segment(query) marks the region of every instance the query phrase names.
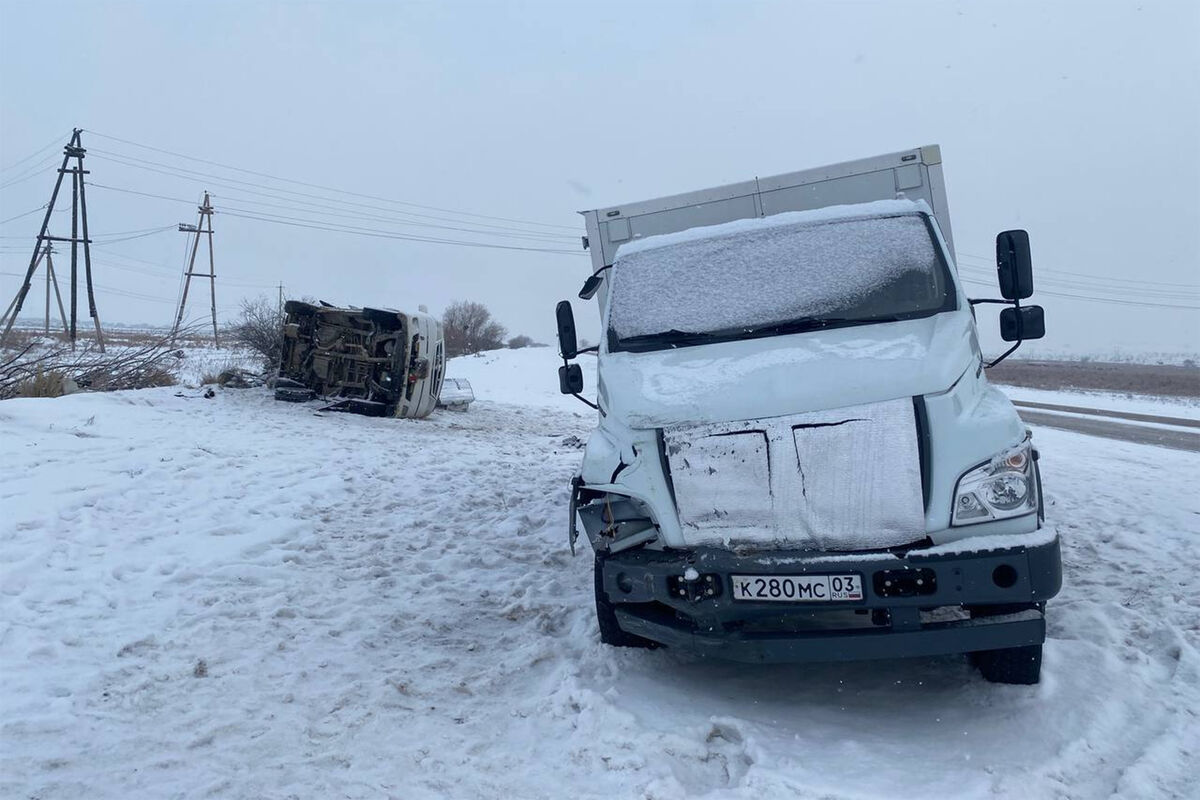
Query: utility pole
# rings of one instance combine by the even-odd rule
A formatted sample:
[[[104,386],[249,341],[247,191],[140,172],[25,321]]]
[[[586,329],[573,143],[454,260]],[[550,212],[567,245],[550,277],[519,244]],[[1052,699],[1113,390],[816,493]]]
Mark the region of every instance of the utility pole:
[[[69,334],[65,311],[53,265],[52,258],[53,248],[51,243],[47,243],[43,252],[46,264],[46,290],[45,305],[44,334],[48,336],[50,332],[51,288],[56,298],[64,333]]]
[[[282,282],[278,286],[278,315],[281,320],[283,316],[284,299],[283,301],[283,292],[284,288]]]
[[[76,341],[77,297],[77,263],[78,245],[83,244],[86,288],[90,315],[93,319],[97,341],[101,354],[105,349],[103,336],[95,302],[92,280],[84,175],[90,172],[82,167],[86,152],[81,143],[81,129],[74,129],[68,143],[64,148],[64,156],[58,174],[22,285],[0,322],[5,326],[0,338],[0,346],[6,341],[28,295],[34,274],[42,259],[44,247],[55,241],[71,242],[70,325],[66,328],[73,349]],[[70,238],[48,235],[47,231],[64,177],[69,173],[72,177],[72,231]],[[68,170],[67,164],[75,158],[75,166]],[[50,280],[57,289],[56,278]],[[82,238],[80,234],[80,224],[82,224]]]
[[[178,331],[183,321],[191,277],[209,278],[210,282],[212,323],[214,338],[214,344],[218,344],[218,333],[215,294],[215,266],[213,250],[213,236],[212,217],[214,210],[210,202],[210,195],[206,190],[202,203],[199,207],[199,217],[197,225],[179,223],[179,231],[194,234],[189,260],[184,272],[185,280],[178,310],[172,332],[173,337]],[[207,234],[208,246],[209,273],[195,272],[195,264],[200,239],[203,234]]]

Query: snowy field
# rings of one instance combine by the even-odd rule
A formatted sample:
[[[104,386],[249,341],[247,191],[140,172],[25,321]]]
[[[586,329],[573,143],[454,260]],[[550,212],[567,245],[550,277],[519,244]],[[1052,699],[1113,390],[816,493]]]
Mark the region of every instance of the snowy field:
[[[566,550],[566,488],[595,413],[556,392],[555,351],[538,348],[455,360],[448,374],[472,380],[478,400],[465,415],[441,412],[425,422],[370,419],[273,402],[266,390],[226,390],[209,400],[187,387],[0,402],[0,798],[555,798],[1196,797],[1200,758],[1200,460],[1193,454],[1039,429],[1050,517],[1063,536],[1065,587],[1051,605],[1042,684],[1032,687],[991,685],[957,657],[837,665],[759,667],[702,662],[668,651],[621,651],[600,646],[592,611],[591,559]]]
[[[1018,386],[1000,385],[1004,392],[1015,402],[1020,401],[1082,407],[1096,409],[1179,418],[1190,420],[1200,420],[1200,397],[1160,397],[1141,395],[1123,395],[1119,393],[1094,391],[1046,390]]]

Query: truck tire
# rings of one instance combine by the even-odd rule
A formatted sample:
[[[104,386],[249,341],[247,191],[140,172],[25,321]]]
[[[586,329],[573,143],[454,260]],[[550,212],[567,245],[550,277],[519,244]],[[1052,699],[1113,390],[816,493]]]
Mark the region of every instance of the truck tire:
[[[979,652],[972,654],[973,660],[983,676],[988,682],[1023,685],[1033,685],[1039,683],[1042,658],[1043,644]]]
[[[600,639],[603,644],[616,647],[627,647],[652,649],[660,646],[658,643],[626,632],[619,627],[613,606],[607,599],[603,590],[602,579],[602,557],[596,556],[594,564],[594,586],[596,614],[600,632]]]
[[[1034,645],[969,653],[969,660],[977,667],[984,678],[990,682],[1023,685],[1033,685],[1039,683],[1043,645]],[[1010,614],[1033,609],[1045,611],[1045,603],[1015,604],[971,607],[969,611],[972,618]]]

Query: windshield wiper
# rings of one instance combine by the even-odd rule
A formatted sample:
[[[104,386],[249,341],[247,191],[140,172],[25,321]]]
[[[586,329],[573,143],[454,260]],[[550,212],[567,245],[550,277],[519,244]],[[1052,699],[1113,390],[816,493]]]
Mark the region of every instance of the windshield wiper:
[[[849,326],[901,321],[901,317],[894,315],[882,315],[871,317],[860,318],[842,317],[826,317],[801,319],[759,327],[745,329],[744,333],[756,336],[775,335],[806,332],[834,326]]]
[[[717,334],[683,331],[675,329],[620,339],[621,346],[639,346],[663,344],[668,345],[689,345],[709,342],[720,339],[729,338]]]
[[[619,344],[623,348],[639,348],[663,346],[686,346],[742,339],[807,332],[835,326],[845,327],[878,323],[901,321],[902,317],[894,315],[882,315],[866,318],[833,317],[805,318],[763,326],[728,329],[710,332],[696,332],[673,329],[621,339]]]

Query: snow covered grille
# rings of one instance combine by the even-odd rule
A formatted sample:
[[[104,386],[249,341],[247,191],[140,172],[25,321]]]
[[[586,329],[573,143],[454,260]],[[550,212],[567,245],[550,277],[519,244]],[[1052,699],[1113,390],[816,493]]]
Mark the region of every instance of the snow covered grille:
[[[926,536],[915,417],[911,399],[905,399],[783,417],[664,429],[664,441],[683,532],[690,544],[743,542],[767,545],[780,544],[835,551],[895,546],[919,540]]]

